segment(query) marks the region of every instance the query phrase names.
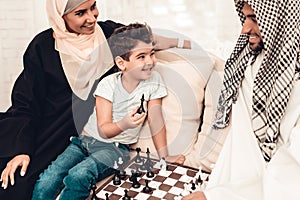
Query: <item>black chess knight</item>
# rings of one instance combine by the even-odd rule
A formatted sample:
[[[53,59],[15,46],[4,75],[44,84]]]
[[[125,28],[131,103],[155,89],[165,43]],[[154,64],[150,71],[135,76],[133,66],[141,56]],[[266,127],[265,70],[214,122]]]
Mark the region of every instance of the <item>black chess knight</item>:
[[[137,113],[140,114],[145,113],[144,104],[144,99],[145,101],[144,96],[144,95],[143,93],[141,100],[140,98],[141,102],[139,109],[138,107]]]

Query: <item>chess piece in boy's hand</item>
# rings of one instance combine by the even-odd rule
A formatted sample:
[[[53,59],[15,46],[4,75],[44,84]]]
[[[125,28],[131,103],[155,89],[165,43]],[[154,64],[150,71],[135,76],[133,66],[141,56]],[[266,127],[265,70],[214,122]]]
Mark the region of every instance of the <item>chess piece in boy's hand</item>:
[[[140,114],[145,113],[144,104],[144,99],[145,101],[144,96],[144,94],[142,94],[142,98],[140,99],[141,101],[140,106],[137,111],[137,114]]]

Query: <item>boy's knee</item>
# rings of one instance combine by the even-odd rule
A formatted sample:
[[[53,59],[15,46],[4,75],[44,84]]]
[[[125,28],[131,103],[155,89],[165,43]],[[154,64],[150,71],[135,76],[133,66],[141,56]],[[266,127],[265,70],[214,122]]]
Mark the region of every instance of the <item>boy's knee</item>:
[[[68,175],[64,178],[63,183],[67,186],[82,185],[86,185],[86,182],[88,182],[88,170],[84,169],[76,170],[78,169],[74,168],[70,170],[69,171]]]

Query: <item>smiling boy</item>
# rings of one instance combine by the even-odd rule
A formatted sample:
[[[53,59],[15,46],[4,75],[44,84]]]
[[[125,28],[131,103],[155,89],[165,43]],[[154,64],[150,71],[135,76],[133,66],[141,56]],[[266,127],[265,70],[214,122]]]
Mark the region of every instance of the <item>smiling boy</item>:
[[[155,67],[156,62],[153,39],[151,30],[148,26],[136,23],[116,29],[109,41],[115,63],[121,71],[110,75],[100,81],[94,93],[96,100],[96,105],[94,111],[91,115],[80,136],[71,138],[71,143],[63,153],[40,175],[40,179],[36,183],[32,199],[54,199],[63,185],[63,188],[61,192],[60,199],[84,199],[88,197],[90,193],[90,183],[94,183],[101,180],[110,175],[114,172],[113,165],[121,156],[124,162],[129,161],[129,145],[137,142],[140,129],[147,116],[152,134],[154,144],[158,152],[159,157],[165,157],[181,164],[184,162],[184,156],[169,156],[167,151],[166,132],[161,107],[162,98],[167,95],[167,91],[159,74],[152,69]],[[141,96],[144,96],[146,113],[137,114]]]

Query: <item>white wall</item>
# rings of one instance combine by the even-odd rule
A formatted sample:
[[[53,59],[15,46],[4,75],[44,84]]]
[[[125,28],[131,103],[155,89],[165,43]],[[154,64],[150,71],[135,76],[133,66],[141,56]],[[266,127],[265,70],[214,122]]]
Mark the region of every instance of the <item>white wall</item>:
[[[0,52],[0,65],[1,69],[0,78],[0,109],[2,110],[6,109],[9,105],[10,95],[11,88],[14,81],[22,68],[22,56],[25,47],[28,43],[30,39],[33,35],[35,31],[35,19],[33,10],[34,6],[34,1],[30,0],[1,0],[0,3]]]
[[[153,28],[161,28],[179,32],[191,38],[205,49],[214,53],[224,58],[228,56],[239,32],[240,26],[238,19],[233,7],[233,0],[141,0],[98,0],[97,2],[100,13],[99,20],[110,19],[124,23],[135,22],[146,22]],[[1,0],[0,3],[0,111],[6,110],[10,105],[10,96],[12,87],[15,80],[22,69],[22,56],[28,44],[35,34],[48,27],[45,9],[45,0]]]

